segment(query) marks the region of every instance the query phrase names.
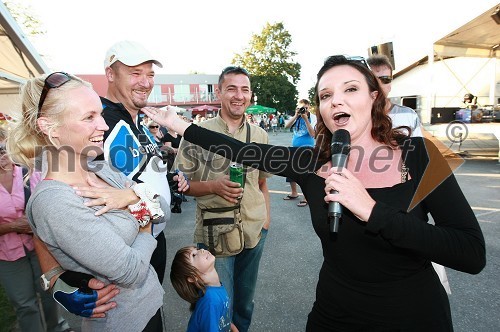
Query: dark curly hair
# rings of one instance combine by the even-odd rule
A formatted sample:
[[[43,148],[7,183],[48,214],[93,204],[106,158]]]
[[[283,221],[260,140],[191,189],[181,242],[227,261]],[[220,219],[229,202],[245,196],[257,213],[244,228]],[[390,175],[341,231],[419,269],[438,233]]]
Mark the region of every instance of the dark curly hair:
[[[363,57],[349,57],[341,55],[335,55],[327,58],[317,75],[317,82],[315,88],[315,99],[316,105],[320,105],[318,90],[318,84],[323,75],[329,70],[335,66],[346,65],[350,66],[362,73],[366,80],[370,92],[379,91],[373,104],[371,112],[372,124],[371,135],[374,140],[394,148],[402,141],[408,137],[409,135],[401,130],[402,128],[393,129],[391,118],[385,113],[386,103],[386,97],[381,88],[376,77],[369,68]],[[330,144],[331,144],[332,133],[326,126],[320,112],[317,112],[316,139],[316,143],[315,150],[319,157],[319,161],[326,162],[331,158]],[[402,127],[405,129],[410,129],[407,127]]]

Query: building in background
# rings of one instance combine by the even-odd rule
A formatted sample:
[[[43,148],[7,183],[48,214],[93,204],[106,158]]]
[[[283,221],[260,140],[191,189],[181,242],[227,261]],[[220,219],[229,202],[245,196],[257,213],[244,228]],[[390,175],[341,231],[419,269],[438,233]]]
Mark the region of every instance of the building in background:
[[[456,112],[467,107],[464,101],[464,95],[469,94],[476,96],[477,107],[484,112],[483,121],[500,121],[500,72],[499,68],[500,50],[500,5],[496,5],[452,32],[430,45],[428,54],[409,66],[394,73],[394,79],[389,97],[393,103],[407,106],[416,110],[423,123],[429,124],[440,123],[448,123],[455,120]],[[391,42],[368,49],[368,53],[373,52],[385,54],[393,61],[398,56],[393,54]]]
[[[456,119],[455,112],[468,107],[464,100],[464,95],[470,93],[477,97],[477,107],[485,111],[484,121],[495,121],[493,113],[498,111],[500,92],[500,73],[497,58],[463,57],[436,57],[430,64],[427,57],[425,57],[403,70],[395,74],[391,92],[389,96],[393,103],[410,107],[416,110],[423,123],[431,124],[442,123],[448,123]]]
[[[150,106],[161,107],[168,105],[174,105],[186,110],[185,112],[189,114],[188,118],[199,114],[204,117],[208,117],[215,116],[220,108],[220,102],[217,98],[215,92],[218,82],[218,75],[194,74],[177,75],[159,74],[155,74],[155,85],[149,97],[148,102]],[[104,74],[95,75],[77,74],[79,77],[92,83],[94,90],[101,96],[105,96],[107,89],[107,81]]]

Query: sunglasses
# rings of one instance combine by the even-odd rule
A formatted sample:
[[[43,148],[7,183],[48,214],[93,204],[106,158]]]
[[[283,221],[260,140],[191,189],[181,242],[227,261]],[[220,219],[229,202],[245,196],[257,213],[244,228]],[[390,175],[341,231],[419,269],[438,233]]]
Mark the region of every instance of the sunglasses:
[[[157,129],[160,127],[158,126],[150,126],[147,128],[152,129]]]
[[[334,64],[356,63],[360,64],[365,67],[369,69],[371,69],[370,68],[365,58],[361,56],[338,55],[332,55],[334,56],[329,56],[325,61],[324,63],[333,65]]]
[[[392,82],[393,78],[392,76],[378,76],[377,78],[384,84],[388,84]]]
[[[53,88],[58,88],[60,87],[66,83],[71,80],[71,78],[67,73],[61,72],[55,72],[46,77],[46,78],[44,82],[44,86],[39,100],[37,118],[41,117],[40,116],[41,109],[49,91]]]

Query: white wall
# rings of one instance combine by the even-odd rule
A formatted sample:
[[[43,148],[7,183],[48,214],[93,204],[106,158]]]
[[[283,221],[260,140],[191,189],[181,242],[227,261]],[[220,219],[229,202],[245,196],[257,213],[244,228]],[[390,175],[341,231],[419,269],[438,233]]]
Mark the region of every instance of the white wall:
[[[394,80],[392,86],[392,90],[389,97],[420,96],[420,108],[416,110],[421,116],[422,121],[427,124],[430,120],[431,109],[425,109],[427,102],[427,98],[431,97],[431,107],[464,107],[463,100],[464,93],[471,93],[476,96],[478,105],[491,105],[490,96],[490,86],[495,84],[493,101],[497,104],[500,97],[500,64],[498,60],[494,58],[477,58],[461,57],[434,62],[432,66],[432,73],[429,69],[429,65],[425,64],[415,68]]]

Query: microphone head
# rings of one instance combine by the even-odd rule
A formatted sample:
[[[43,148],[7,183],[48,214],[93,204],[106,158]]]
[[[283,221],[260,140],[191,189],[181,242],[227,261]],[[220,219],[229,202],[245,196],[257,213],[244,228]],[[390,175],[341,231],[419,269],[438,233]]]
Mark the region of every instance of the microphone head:
[[[351,145],[350,134],[347,130],[343,129],[339,129],[334,132],[333,131],[331,142],[331,151],[332,155],[339,154],[341,154],[348,155],[350,151]]]

